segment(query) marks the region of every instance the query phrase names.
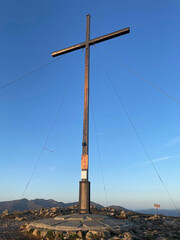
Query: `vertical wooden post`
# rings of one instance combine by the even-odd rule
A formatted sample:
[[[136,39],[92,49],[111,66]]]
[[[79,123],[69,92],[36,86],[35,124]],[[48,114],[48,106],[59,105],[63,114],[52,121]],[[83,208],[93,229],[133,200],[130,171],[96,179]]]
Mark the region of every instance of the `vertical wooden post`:
[[[89,56],[90,58],[89,51],[90,53],[89,48],[90,30],[90,15],[87,15],[86,30],[86,41],[85,58],[85,77],[84,94],[84,111],[83,128],[83,149],[82,154],[84,155],[88,155],[89,141]]]
[[[81,178],[79,190],[79,213],[90,213],[90,183],[88,180],[88,160],[89,140],[89,60],[90,54],[89,56],[90,51],[89,50],[90,30],[90,15],[87,15],[86,20],[86,35],[85,64],[85,74],[84,95],[84,108],[83,129],[83,137],[82,148],[81,169]]]

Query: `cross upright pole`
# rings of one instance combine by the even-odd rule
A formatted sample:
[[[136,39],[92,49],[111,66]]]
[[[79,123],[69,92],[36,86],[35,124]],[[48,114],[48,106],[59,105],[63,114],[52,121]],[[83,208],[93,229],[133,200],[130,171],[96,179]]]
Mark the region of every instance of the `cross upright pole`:
[[[85,58],[85,75],[84,96],[84,109],[83,130],[83,139],[82,146],[81,167],[82,170],[81,175],[81,180],[79,184],[79,213],[90,213],[90,183],[88,180],[88,159],[89,139],[89,49],[90,29],[90,15],[87,15],[86,22],[86,37]]]
[[[55,57],[61,55],[83,48],[85,48],[85,74],[84,95],[84,108],[83,129],[83,139],[82,146],[81,167],[81,180],[79,183],[79,213],[82,214],[86,214],[90,213],[90,183],[88,180],[88,159],[89,151],[88,153],[89,147],[89,66],[90,50],[90,46],[119,36],[129,33],[130,31],[129,27],[127,28],[122,29],[112,33],[104,35],[94,39],[90,40],[90,15],[86,15],[86,41],[67,48],[60,50],[51,53],[52,57]]]

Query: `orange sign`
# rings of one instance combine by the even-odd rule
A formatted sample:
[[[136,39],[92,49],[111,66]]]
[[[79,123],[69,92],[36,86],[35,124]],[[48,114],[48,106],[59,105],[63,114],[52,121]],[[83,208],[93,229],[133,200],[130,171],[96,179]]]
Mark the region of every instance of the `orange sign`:
[[[82,155],[81,158],[81,169],[88,169],[88,155]]]
[[[160,205],[158,204],[154,204],[154,207],[159,208],[160,208]]]

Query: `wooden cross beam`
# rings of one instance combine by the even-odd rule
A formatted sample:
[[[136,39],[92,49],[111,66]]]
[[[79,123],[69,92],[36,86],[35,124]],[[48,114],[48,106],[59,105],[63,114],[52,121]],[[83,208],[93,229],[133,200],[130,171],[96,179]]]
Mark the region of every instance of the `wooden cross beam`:
[[[88,180],[88,158],[89,136],[89,52],[90,46],[110,39],[126,34],[130,32],[130,28],[125,28],[103,36],[90,40],[90,15],[86,15],[86,41],[61,50],[56,51],[52,53],[51,52],[52,57],[60,56],[61,55],[83,48],[85,48],[85,75],[84,96],[84,102],[83,135],[82,149],[81,166],[81,178],[79,190],[79,213],[90,213],[90,183]]]
[[[90,40],[89,41],[89,46],[105,41],[122,35],[126,34],[130,32],[130,28],[128,27],[123,29],[122,29],[109,34],[104,35],[100,37]],[[82,42],[84,43],[80,43],[67,48],[62,49],[51,53],[52,57],[54,57],[62,55],[66,53],[81,49],[82,48],[86,47],[86,42]]]

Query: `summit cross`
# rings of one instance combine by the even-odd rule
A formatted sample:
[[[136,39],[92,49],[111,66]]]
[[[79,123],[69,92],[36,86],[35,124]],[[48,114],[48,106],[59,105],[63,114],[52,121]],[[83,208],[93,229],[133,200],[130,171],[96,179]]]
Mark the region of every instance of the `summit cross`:
[[[82,214],[89,214],[90,212],[90,183],[88,180],[88,159],[89,137],[89,70],[90,46],[119,36],[126,34],[130,32],[130,28],[128,27],[114,32],[106,35],[101,36],[97,38],[90,40],[90,15],[86,15],[86,41],[61,50],[56,51],[52,53],[51,52],[52,57],[60,56],[61,55],[83,48],[85,48],[85,74],[84,95],[84,102],[83,135],[82,149],[81,164],[81,180],[79,183],[79,213]]]

